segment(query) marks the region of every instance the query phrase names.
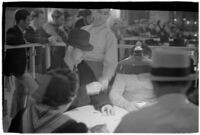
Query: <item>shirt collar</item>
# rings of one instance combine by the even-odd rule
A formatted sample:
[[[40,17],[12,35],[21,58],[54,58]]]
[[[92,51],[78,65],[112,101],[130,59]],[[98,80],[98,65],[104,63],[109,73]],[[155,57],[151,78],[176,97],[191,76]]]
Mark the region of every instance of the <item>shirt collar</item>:
[[[16,25],[20,30],[23,34],[24,30],[18,25]]]

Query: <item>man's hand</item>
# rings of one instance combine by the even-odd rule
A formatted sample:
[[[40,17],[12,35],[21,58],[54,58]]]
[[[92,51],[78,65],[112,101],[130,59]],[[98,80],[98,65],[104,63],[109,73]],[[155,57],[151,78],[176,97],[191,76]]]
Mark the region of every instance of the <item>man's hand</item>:
[[[135,111],[139,110],[139,106],[134,102],[132,102],[128,104],[125,108],[128,112]]]
[[[106,115],[115,115],[115,111],[113,107],[111,105],[107,104],[108,105],[104,105],[101,109],[101,112],[104,113],[106,113]]]
[[[97,82],[93,82],[87,85],[86,86],[87,93],[88,95],[92,95],[99,94],[102,89],[102,87],[101,83]]]
[[[102,90],[106,90],[108,87],[109,80],[106,78],[100,78],[99,81],[102,85]]]

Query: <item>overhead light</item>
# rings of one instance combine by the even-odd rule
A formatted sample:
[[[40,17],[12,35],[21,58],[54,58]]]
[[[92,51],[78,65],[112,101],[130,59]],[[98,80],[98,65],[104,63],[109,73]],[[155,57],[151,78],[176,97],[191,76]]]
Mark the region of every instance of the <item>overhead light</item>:
[[[183,18],[184,21],[186,21],[186,18]]]
[[[190,21],[185,22],[188,24],[190,24]]]
[[[194,24],[197,24],[197,21],[195,21]]]
[[[197,37],[197,33],[195,33],[194,36]]]
[[[174,21],[176,22],[177,20],[175,17]]]

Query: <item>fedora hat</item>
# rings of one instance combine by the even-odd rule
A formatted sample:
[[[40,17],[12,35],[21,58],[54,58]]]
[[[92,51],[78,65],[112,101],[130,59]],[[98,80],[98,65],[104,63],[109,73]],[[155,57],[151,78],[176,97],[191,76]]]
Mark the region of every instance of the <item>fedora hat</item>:
[[[185,51],[172,48],[168,47],[161,47],[159,48],[155,48],[157,49],[153,50],[151,67],[150,78],[153,81],[180,81],[195,80],[197,76],[196,74],[191,74],[191,63],[189,56]]]
[[[81,29],[75,29],[71,31],[68,36],[68,41],[69,45],[74,47],[77,48],[78,48],[84,51],[89,51],[93,50],[93,46],[89,43],[90,36],[89,32],[86,31]]]

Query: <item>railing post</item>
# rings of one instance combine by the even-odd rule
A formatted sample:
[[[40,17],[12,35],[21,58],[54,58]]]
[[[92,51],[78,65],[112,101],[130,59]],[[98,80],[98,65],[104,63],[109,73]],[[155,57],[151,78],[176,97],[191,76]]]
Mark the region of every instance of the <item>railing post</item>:
[[[51,64],[51,60],[50,49],[50,45],[48,43],[45,48],[45,52],[46,56],[45,57],[46,61],[45,59],[46,65],[46,69],[48,69],[49,68]]]
[[[32,75],[35,80],[36,75],[35,77],[35,58],[36,54],[35,50],[35,46],[34,45],[29,49],[31,49],[30,56],[30,67],[32,74]]]

